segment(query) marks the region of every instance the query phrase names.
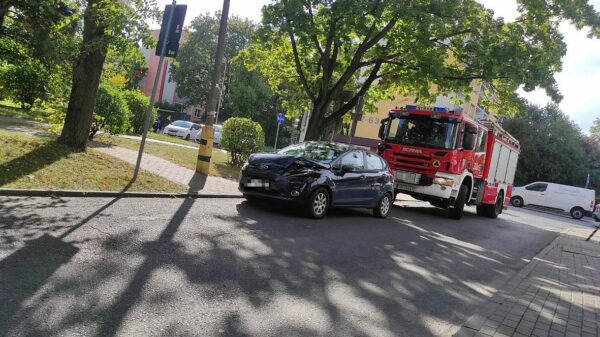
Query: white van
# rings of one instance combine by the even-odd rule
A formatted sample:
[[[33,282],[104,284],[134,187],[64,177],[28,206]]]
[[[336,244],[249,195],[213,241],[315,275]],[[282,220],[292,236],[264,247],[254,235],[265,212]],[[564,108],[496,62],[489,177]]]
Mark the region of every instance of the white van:
[[[515,187],[512,192],[511,204],[516,207],[521,207],[527,205],[541,206],[550,209],[561,210],[570,214],[574,219],[582,219],[586,213],[592,213],[595,202],[595,191],[591,189],[587,189],[571,186],[545,182],[534,182],[522,187]]]

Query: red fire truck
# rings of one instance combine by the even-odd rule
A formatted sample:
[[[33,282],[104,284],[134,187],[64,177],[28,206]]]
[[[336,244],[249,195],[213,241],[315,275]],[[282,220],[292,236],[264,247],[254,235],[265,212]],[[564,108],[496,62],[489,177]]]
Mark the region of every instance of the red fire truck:
[[[520,149],[519,142],[496,123],[490,122],[479,123],[462,114],[451,111],[445,108],[408,105],[404,108],[391,110],[388,118],[383,120],[379,132],[380,143],[379,152],[386,160],[394,176],[396,193],[406,193],[419,200],[428,201],[434,206],[447,209],[450,218],[461,219],[465,204],[476,205],[478,215],[496,218],[510,200]]]

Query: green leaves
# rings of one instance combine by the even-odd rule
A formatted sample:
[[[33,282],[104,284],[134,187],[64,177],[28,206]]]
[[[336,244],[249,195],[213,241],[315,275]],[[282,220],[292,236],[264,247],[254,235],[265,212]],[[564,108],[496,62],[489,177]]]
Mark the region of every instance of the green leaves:
[[[90,133],[90,139],[92,139],[96,132],[100,130],[104,130],[113,134],[118,134],[126,132],[129,128],[130,111],[128,106],[128,102],[123,96],[119,89],[105,84],[99,86],[94,112],[94,119]]]
[[[274,92],[285,85],[284,105],[296,112],[309,103],[318,117],[313,120],[335,120],[350,110],[356,102],[352,99],[333,110],[333,103],[342,92],[350,91],[357,95],[364,94],[372,99],[388,96],[393,93],[416,96],[422,101],[432,100],[436,95],[452,93],[468,93],[472,80],[480,80],[488,84],[496,102],[483,102],[498,113],[504,114],[518,110],[519,104],[515,91],[521,86],[527,91],[542,87],[555,102],[561,99],[553,74],[561,70],[561,60],[566,52],[566,46],[558,29],[560,20],[569,20],[579,28],[590,27],[593,36],[599,36],[600,16],[586,0],[570,1],[520,0],[521,15],[515,22],[507,23],[501,18],[494,18],[493,13],[474,0],[445,1],[441,0],[421,0],[406,2],[394,0],[371,1],[367,0],[285,0],[266,6],[263,11],[263,24],[259,32],[261,40],[253,44],[245,54],[244,59],[249,66],[260,70],[267,77]]]
[[[220,145],[230,153],[232,164],[239,166],[245,162],[250,154],[262,150],[264,143],[264,133],[260,125],[247,118],[229,118],[222,126]]]
[[[214,62],[220,15],[213,15],[205,14],[197,17],[191,23],[191,31],[185,39],[181,47],[171,75],[178,85],[178,93],[189,100],[189,104],[193,105],[197,104],[206,105],[208,93],[210,88],[210,80]],[[230,77],[231,59],[247,46],[255,31],[255,25],[248,20],[233,16],[229,18],[225,51],[225,62],[228,68],[225,77]]]

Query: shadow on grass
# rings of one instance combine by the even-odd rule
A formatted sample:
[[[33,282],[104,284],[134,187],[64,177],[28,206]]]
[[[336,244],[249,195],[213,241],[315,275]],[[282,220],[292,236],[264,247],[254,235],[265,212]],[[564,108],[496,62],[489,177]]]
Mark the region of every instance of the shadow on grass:
[[[57,143],[53,141],[49,141],[21,156],[4,163],[0,164],[0,187],[16,181],[58,161],[63,158],[67,157],[72,154],[78,152],[77,150]]]

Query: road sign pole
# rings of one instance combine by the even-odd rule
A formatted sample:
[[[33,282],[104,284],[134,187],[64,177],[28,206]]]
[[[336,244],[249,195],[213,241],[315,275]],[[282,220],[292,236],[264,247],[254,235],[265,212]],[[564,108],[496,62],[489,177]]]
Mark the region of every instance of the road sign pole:
[[[176,0],[173,0],[171,9],[168,20],[167,29],[165,33],[166,39],[162,44],[161,49],[159,62],[154,82],[148,110],[145,117],[144,129],[140,146],[133,175],[132,182],[136,180],[139,172],[144,148],[153,108],[154,102],[156,98],[156,94],[160,75],[162,70],[164,59],[165,52],[167,47],[168,41],[171,25],[176,8]]]
[[[277,145],[278,137],[280,126],[282,124],[278,123],[277,125],[276,138],[275,136],[274,150],[277,150]]]

